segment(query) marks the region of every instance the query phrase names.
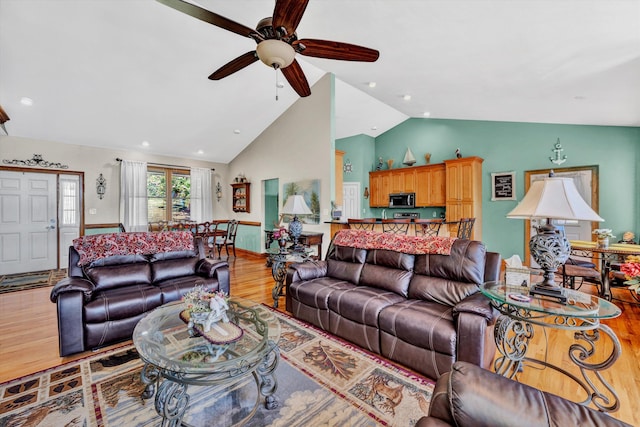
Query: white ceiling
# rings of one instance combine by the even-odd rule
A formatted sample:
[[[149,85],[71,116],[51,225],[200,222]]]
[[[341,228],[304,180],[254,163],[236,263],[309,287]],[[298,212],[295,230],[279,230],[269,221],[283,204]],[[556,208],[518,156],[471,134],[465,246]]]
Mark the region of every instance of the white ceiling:
[[[435,118],[628,126],[640,126],[640,1],[588,0],[442,0],[311,0],[298,28],[298,37],[344,41],[377,49],[382,53],[376,63],[343,62],[297,56],[312,86],[326,71],[336,74],[336,137],[365,133],[374,137],[410,117],[422,117],[426,110]],[[158,154],[228,163],[298,98],[286,82],[275,101],[275,72],[258,62],[220,81],[209,81],[207,76],[226,62],[256,47],[253,41],[183,14],[152,0],[0,0],[0,104],[12,119],[5,124],[10,135],[76,144],[149,151]],[[250,27],[273,12],[274,0],[199,0],[201,6]],[[19,103],[24,95],[35,100],[30,108]],[[142,149],[141,142],[147,140],[151,146]],[[367,86],[371,80],[378,84],[374,89]],[[411,94],[411,101],[403,100],[403,94]]]

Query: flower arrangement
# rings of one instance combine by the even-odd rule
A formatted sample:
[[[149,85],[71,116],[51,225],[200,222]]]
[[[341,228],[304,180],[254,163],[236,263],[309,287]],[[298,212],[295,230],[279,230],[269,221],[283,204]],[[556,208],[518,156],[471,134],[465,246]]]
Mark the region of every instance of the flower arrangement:
[[[612,233],[612,229],[594,229],[592,233],[594,234],[600,239],[607,237],[610,238],[615,238],[615,237]]]
[[[187,292],[181,300],[186,304],[187,310],[191,313],[207,312],[212,311],[211,302],[217,298],[221,298],[227,301],[228,297],[224,292],[220,291],[211,292],[202,285],[196,285],[193,289]]]
[[[280,228],[272,232],[272,238],[275,240],[288,240],[289,238],[289,234],[287,230],[283,227]]]
[[[635,291],[638,295],[640,292],[640,255],[631,255],[627,257],[625,264],[624,262],[620,267],[620,271],[625,274],[625,278],[628,279],[623,283],[629,285],[629,289]]]

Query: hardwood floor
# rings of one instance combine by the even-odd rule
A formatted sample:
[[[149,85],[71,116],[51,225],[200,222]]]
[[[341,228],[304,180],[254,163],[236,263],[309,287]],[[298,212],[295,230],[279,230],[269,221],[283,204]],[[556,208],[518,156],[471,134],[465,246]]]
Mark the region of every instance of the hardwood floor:
[[[57,322],[55,305],[49,301],[50,288],[40,288],[0,295],[0,383],[92,354],[88,352],[64,358],[58,356]],[[615,319],[604,321],[617,335],[622,347],[622,354],[613,367],[604,372],[604,377],[616,390],[620,399],[620,409],[611,415],[633,425],[640,425],[640,414],[636,410],[640,393],[640,337],[636,330],[640,324],[640,306],[616,302],[623,312],[621,316]],[[230,258],[232,295],[243,297],[270,305],[273,282],[270,268],[266,268],[263,257],[244,257],[236,259]],[[571,334],[565,331],[546,329],[546,334],[539,327],[529,348],[531,356],[541,359],[547,358],[548,362],[570,371],[581,378],[580,370],[574,369],[568,354],[569,345],[573,342]],[[575,384],[548,368],[541,370],[534,366],[526,368],[519,376],[519,381],[541,389],[555,393],[574,400],[584,398]],[[625,290],[614,288],[614,294],[629,298]],[[280,308],[284,311],[284,298],[280,299]],[[585,285],[584,290],[594,292],[591,287]],[[606,354],[606,350],[597,349],[598,354]]]

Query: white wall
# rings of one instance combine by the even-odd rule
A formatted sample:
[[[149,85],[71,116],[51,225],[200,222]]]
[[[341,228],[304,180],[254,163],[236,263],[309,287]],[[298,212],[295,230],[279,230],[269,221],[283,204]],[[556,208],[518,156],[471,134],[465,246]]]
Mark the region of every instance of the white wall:
[[[315,225],[304,224],[304,230],[325,232],[323,250],[328,247],[330,236],[330,226],[322,221],[330,220],[330,201],[332,197],[334,151],[333,108],[334,79],[332,75],[327,74],[312,87],[312,95],[298,100],[253,142],[229,164],[229,179],[243,173],[251,184],[251,213],[236,213],[235,217],[240,220],[262,222],[264,218],[263,193],[262,182],[268,179],[279,178],[279,186],[280,200],[283,200],[282,187],[284,183],[313,179],[320,179],[321,224]],[[262,245],[265,237],[262,235]]]
[[[231,203],[229,199],[229,182],[228,165],[217,163],[153,155],[143,152],[107,149],[61,143],[8,136],[0,136],[0,166],[8,166],[2,160],[27,160],[32,158],[34,154],[41,154],[44,160],[51,162],[58,162],[69,166],[68,171],[84,172],[84,192],[85,224],[95,224],[116,223],[120,222],[119,211],[120,163],[114,159],[119,158],[192,167],[215,168],[213,190],[214,218],[228,218],[231,214]],[[96,191],[96,180],[101,172],[107,182],[105,196],[101,201],[98,197]],[[219,203],[215,200],[215,184],[219,180],[227,197]],[[91,209],[96,209],[96,214],[90,214]]]

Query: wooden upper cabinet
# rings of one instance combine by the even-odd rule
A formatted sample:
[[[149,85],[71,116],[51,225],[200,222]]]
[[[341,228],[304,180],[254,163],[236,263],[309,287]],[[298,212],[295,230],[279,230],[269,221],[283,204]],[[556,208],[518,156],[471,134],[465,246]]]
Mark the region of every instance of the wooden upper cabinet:
[[[416,207],[430,207],[445,206],[445,164],[435,164],[433,165],[420,166],[415,168]]]

